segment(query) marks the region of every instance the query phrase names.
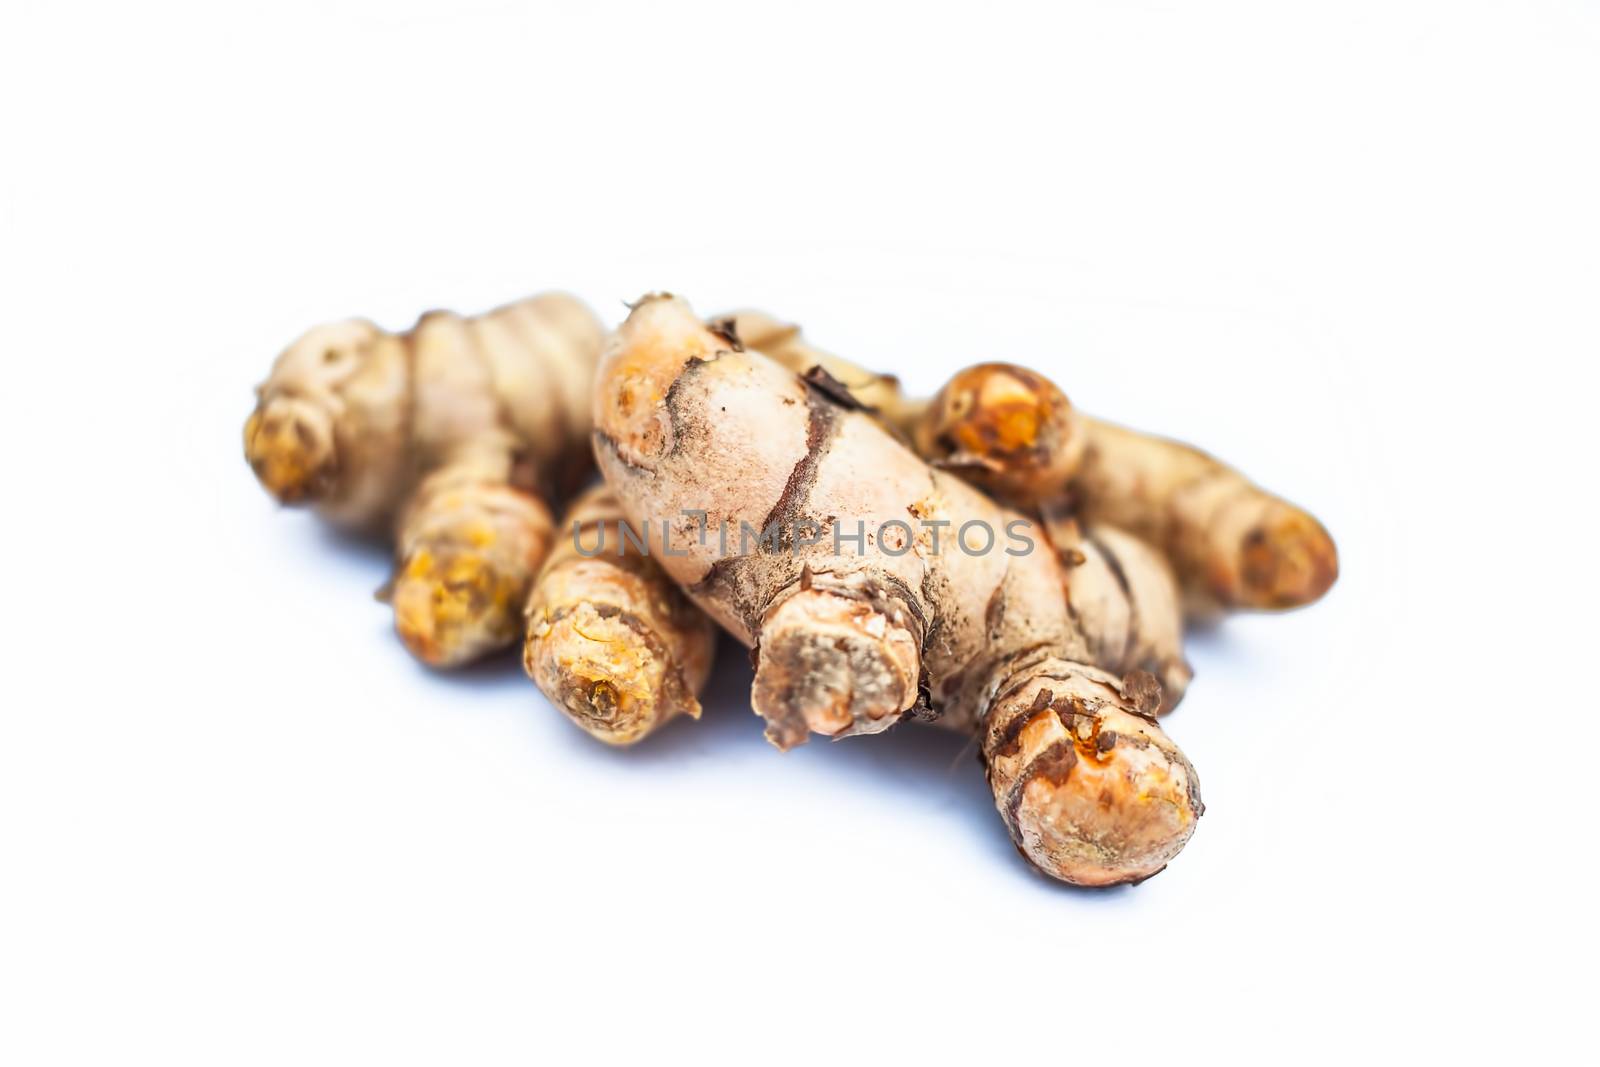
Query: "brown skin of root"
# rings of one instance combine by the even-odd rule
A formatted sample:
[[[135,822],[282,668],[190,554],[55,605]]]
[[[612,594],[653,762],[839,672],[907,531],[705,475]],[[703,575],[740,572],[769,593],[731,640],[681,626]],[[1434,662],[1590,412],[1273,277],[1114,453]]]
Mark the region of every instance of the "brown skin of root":
[[[676,716],[698,718],[701,711],[697,696],[709,675],[715,648],[715,629],[709,618],[694,608],[660,568],[620,534],[621,512],[614,498],[603,487],[583,495],[566,514],[560,540],[536,583],[528,603],[523,666],[548,698],[586,732],[607,744],[628,745],[643,739]]]
[[[541,498],[561,492],[589,471],[589,395],[603,331],[592,314],[571,296],[544,294],[470,318],[431,311],[406,333],[390,334],[361,319],[328,324],[309,331],[280,354],[245,426],[245,455],[265,488],[282,503],[309,505],[330,523],[363,533],[393,536],[397,567],[388,592],[399,637],[417,658],[434,667],[456,667],[516,642],[528,589],[551,541],[551,520]]]
[[[797,374],[805,375],[819,368],[847,394],[850,402],[871,411],[885,426],[899,433],[909,426],[911,418],[921,411],[921,403],[906,399],[895,376],[874,372],[816,347],[804,338],[800,327],[761,311],[743,310],[712,317],[708,322],[738,343],[759,352]]]
[[[1047,536],[1062,562],[1064,592],[1069,610],[1089,645],[1089,662],[1121,677],[1134,671],[1149,672],[1161,686],[1162,699],[1157,713],[1165,715],[1179,704],[1194,674],[1182,652],[1183,621],[1181,592],[1170,566],[1156,549],[1119,530],[1105,526],[1084,527],[1076,520],[1048,514],[1044,521]]]
[[[1148,702],[1156,694],[1148,675],[1120,681],[1102,671],[1057,662],[1036,667],[1034,676],[999,699],[980,731],[982,753],[999,810],[1020,852],[1041,872],[1071,884],[1095,887],[1142,881],[1160,871],[1184,847],[1204,809],[1194,769],[1154,722]]]
[[[766,738],[783,751],[803,742],[811,732],[835,738],[876,733],[890,727],[917,699],[917,676],[920,663],[916,642],[910,632],[864,602],[815,589],[801,590],[774,606],[763,623],[751,704],[767,722]]]

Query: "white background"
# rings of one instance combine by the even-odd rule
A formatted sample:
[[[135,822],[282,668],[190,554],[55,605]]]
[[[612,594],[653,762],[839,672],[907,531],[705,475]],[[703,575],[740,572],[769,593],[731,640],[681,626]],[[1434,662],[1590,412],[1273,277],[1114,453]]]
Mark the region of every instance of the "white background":
[[[0,723],[0,1059],[8,1063],[570,1063],[587,1056],[674,1061],[1259,1062],[1408,1055],[1594,1058],[1594,366],[1600,347],[1600,6],[1575,0],[1203,4],[1124,0],[1037,6],[410,4],[7,4],[0,26],[0,453],[4,458]],[[998,357],[1041,366],[1087,411],[1199,442],[1320,515],[1339,539],[1344,575],[1325,603],[1291,616],[1238,618],[1190,642],[1198,679],[1168,728],[1200,768],[1209,813],[1171,869],[1139,888],[1087,893],[1046,884],[1016,858],[963,741],[919,728],[780,755],[762,743],[741,652],[726,648],[707,714],[631,751],[606,751],[560,719],[509,660],[446,678],[411,663],[372,597],[387,561],[269,503],[242,462],[239,428],[275,351],[313,322],[359,313],[400,329],[429,306],[474,311],[547,287],[572,288],[613,320],[645,289],[684,292],[701,311],[756,304],[803,323],[817,342],[930,390],[961,364]]]

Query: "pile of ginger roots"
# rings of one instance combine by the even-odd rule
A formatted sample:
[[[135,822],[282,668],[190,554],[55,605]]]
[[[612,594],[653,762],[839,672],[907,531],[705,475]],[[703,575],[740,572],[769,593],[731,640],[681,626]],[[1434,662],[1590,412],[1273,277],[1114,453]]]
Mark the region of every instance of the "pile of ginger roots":
[[[1084,416],[1046,377],[1017,365],[987,362],[959,372],[930,400],[904,396],[896,381],[813,347],[794,325],[753,310],[701,319],[679,296],[644,295],[613,333],[576,298],[550,292],[473,317],[431,311],[403,334],[354,319],[313,328],[279,355],[244,429],[246,457],[263,486],[282,504],[310,506],[336,526],[393,541],[395,573],[382,592],[406,649],[432,668],[454,668],[521,643],[526,671],[559,710],[601,742],[632,745],[679,717],[698,718],[720,627],[752,650],[752,704],[774,746],[881,732],[911,718],[972,736],[1004,824],[1021,854],[1045,875],[1085,887],[1138,882],[1160,871],[1183,848],[1203,810],[1196,770],[1159,724],[1192,679],[1181,649],[1183,622],[1230,611],[1291,609],[1322,597],[1338,574],[1335,545],[1316,519],[1197,449]]]

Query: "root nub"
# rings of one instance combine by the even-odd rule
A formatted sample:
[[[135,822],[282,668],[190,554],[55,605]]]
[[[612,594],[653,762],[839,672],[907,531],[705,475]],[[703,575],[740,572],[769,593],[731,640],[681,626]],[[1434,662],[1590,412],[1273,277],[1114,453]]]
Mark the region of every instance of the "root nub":
[[[402,561],[390,595],[398,634],[412,655],[433,667],[448,668],[464,664],[511,643],[516,637],[519,615],[517,605],[527,582],[496,568],[493,563],[475,551],[445,548],[438,550],[421,549]]]
[[[916,642],[908,630],[863,601],[815,588],[794,593],[770,611],[760,630],[758,663],[752,698],[755,711],[768,721],[766,736],[777,748],[787,749],[804,742],[811,731],[836,738],[880,732],[895,723],[916,702],[920,656]]]
[[[522,610],[533,578],[549,549],[553,523],[545,506],[532,496],[499,484],[469,483],[423,492],[401,525],[396,572],[390,596],[398,635],[415,657],[433,667],[457,667],[514,644],[521,630]]]
[[[642,619],[613,610],[597,602],[577,602],[553,617],[542,608],[531,609],[523,665],[542,691],[587,733],[611,745],[634,744],[677,715],[699,718],[701,708],[695,693],[709,666],[712,637],[708,620],[696,620],[700,627],[673,638],[656,633]],[[690,658],[698,657],[704,664],[680,663],[670,647],[693,643]]]
[[[293,397],[277,397],[250,416],[244,430],[246,458],[263,486],[280,504],[291,505],[314,502],[322,497],[335,482],[338,467],[332,422],[326,410],[316,403]]]
[[[1316,601],[1331,587],[1338,575],[1337,552],[1331,537],[1312,516],[1290,505],[1275,501],[1270,517],[1251,530],[1241,544],[1240,570],[1244,589],[1243,599],[1251,606],[1269,609],[1291,608]]]
[[[603,742],[620,746],[637,742],[677,715],[699,718],[698,694],[708,678],[715,651],[715,628],[709,618],[691,605],[662,569],[621,532],[626,521],[615,495],[601,485],[571,503],[562,525],[571,534],[560,537],[528,600],[524,666],[544,694],[582,729]]]
[[[1022,505],[1033,505],[1058,492],[1061,485],[1076,471],[1085,447],[1085,437],[1069,401],[1056,385],[1034,371],[1008,363],[984,363],[959,371],[937,395],[914,426],[912,436],[918,452],[935,465],[954,469],[981,487]]]
[[[1077,885],[1104,886],[1140,881],[1160,871],[1185,845],[1203,809],[1195,769],[1125,690],[1128,684],[1093,668],[1055,661],[1036,667],[1032,681],[1011,688],[985,720],[982,751],[996,800],[1013,840],[1023,855],[1046,875]]]

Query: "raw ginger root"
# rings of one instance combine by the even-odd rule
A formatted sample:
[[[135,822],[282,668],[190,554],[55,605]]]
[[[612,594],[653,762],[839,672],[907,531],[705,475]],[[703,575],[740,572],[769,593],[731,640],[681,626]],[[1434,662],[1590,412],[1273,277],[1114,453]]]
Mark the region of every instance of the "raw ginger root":
[[[1091,663],[1120,676],[1137,669],[1151,673],[1161,685],[1160,715],[1172,710],[1183,697],[1193,673],[1182,652],[1183,605],[1175,574],[1161,553],[1126,532],[1102,523],[1088,527],[1057,509],[1048,509],[1039,517],[1061,564],[1068,610],[1088,644]],[[1033,484],[1070,477],[1082,458],[1084,439],[1066,398],[1045,378],[1023,368],[1009,368],[1010,374],[985,376],[982,403],[960,388],[964,371],[940,397],[944,403],[979,407],[978,418],[961,421],[945,416],[964,461],[949,466],[979,468],[988,487],[999,495],[1035,500],[1026,490]],[[758,311],[740,311],[708,324],[798,373],[848,393],[848,400],[872,412],[887,427],[909,441],[934,421],[927,413],[939,404],[906,398],[893,376],[875,374],[805,341],[799,327]],[[923,445],[931,453],[940,453],[933,444]]]
[[[709,662],[711,645],[702,628],[704,616],[685,602],[665,574],[637,549],[643,537],[621,538],[622,511],[609,492],[595,490],[576,503],[560,526],[605,547],[599,558],[585,559],[565,534],[537,582],[529,614],[526,666],[546,694],[581,726],[604,741],[623,744],[638,740],[678,713],[698,718],[699,708],[693,696],[704,682],[703,670],[685,685],[677,664]],[[1174,577],[1159,553],[1117,529],[1097,526],[1085,535],[1073,519],[1045,520],[1045,530],[1061,559],[1068,605],[1090,646],[1092,663],[1120,676],[1137,669],[1150,672],[1162,686],[1162,715],[1178,703],[1193,675],[1181,651],[1181,609]],[[921,413],[925,404],[906,399],[894,377],[870,372],[807,342],[798,327],[759,311],[745,310],[711,319],[708,328],[778,361],[795,373],[832,380],[889,427],[908,423]],[[648,613],[627,604],[661,603],[647,639],[622,629],[616,618],[647,619]],[[553,617],[586,614],[590,621],[550,637]],[[548,596],[544,590],[568,570],[582,577],[562,581],[560,595]],[[608,625],[603,627],[585,601],[604,602]],[[597,596],[625,575],[631,588]],[[585,637],[609,629],[608,644]],[[659,687],[668,695],[656,701],[646,696]],[[559,641],[567,650],[557,655],[551,648]]]
[[[986,362],[959,372],[909,424],[909,434],[919,454],[938,467],[954,471],[1017,506],[1048,511],[1064,507],[1089,522],[1119,527],[1160,547],[1177,571],[1191,612],[1202,615],[1237,609],[1280,610],[1308,604],[1323,596],[1338,575],[1337,551],[1325,528],[1306,511],[1258,487],[1232,468],[1193,447],[1090,418],[1073,409],[1059,388],[1038,373],[1009,364]]]
[[[1027,520],[916,457],[826,376],[805,379],[739,342],[737,332],[707,329],[680,299],[654,294],[637,303],[603,355],[595,393],[596,450],[601,468],[631,522],[663,532],[654,557],[718,622],[757,651],[752,702],[774,744],[787,749],[814,732],[836,737],[874,733],[913,713],[976,735],[996,801],[1016,845],[1031,862],[1053,877],[1088,886],[1140,880],[1160,870],[1188,839],[1202,810],[1195,770],[1155,722],[1159,685],[1142,670],[1121,677],[1091,665],[1090,645],[1068,613],[1057,557]]]
[[[466,319],[445,310],[426,313],[409,332],[391,334],[362,319],[315,327],[283,351],[258,393],[258,403],[244,431],[246,457],[266,489],[283,504],[305,504],[337,526],[369,534],[389,533],[394,539],[397,566],[388,592],[399,636],[418,659],[437,667],[454,667],[515,643],[530,582],[551,547],[553,523],[547,501],[578,485],[589,468],[590,391],[604,330],[589,309],[571,296],[552,292]]]
[[[641,548],[645,540],[635,531],[625,537],[622,511],[610,489],[599,485],[572,502],[556,545],[535,583],[528,605],[523,665],[547,697],[580,727],[599,740],[616,745],[633,744],[676,716],[700,717],[698,695],[710,673],[716,642],[715,628]]]

